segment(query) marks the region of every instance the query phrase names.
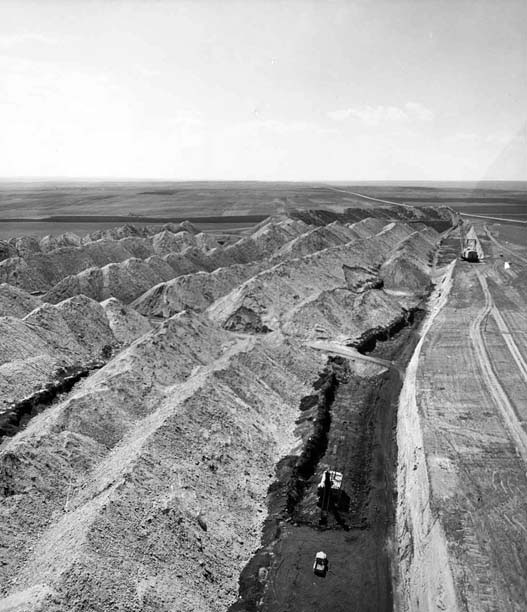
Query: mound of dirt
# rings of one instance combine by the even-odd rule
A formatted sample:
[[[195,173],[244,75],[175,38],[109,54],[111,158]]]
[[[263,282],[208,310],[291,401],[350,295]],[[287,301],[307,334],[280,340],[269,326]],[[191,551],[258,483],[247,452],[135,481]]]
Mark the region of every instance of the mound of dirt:
[[[436,240],[433,232],[399,220],[426,221],[425,212],[387,206],[378,211],[357,209],[340,213],[311,211],[271,218],[237,240],[201,234],[189,224],[137,228],[129,225],[92,234],[74,246],[66,236],[40,244],[41,252],[32,252],[0,261],[0,281],[8,276],[15,285],[46,291],[47,304],[14,287],[0,286],[0,304],[24,318],[0,316],[0,411],[50,388],[54,398],[29,416],[18,433],[8,432],[0,445],[0,549],[5,551],[0,564],[0,608],[65,612],[95,610],[220,612],[236,601],[239,574],[260,543],[266,498],[278,457],[292,459],[301,452],[297,416],[302,400],[319,388],[326,361],[324,353],[308,346],[317,337],[361,347],[403,324],[408,316],[398,295],[385,292],[381,284],[402,286],[395,272],[398,258],[406,258],[426,274],[414,283],[428,280],[428,261]],[[72,367],[86,374],[95,362],[98,368],[57,395],[55,382]]]
[[[196,244],[201,250],[208,251],[219,246],[225,243],[225,238],[220,241],[219,237],[209,233],[201,232],[195,235]]]
[[[87,243],[102,240],[118,240],[133,236],[137,237],[140,236],[147,236],[148,232],[146,229],[138,227],[132,224],[124,224],[126,225],[106,229],[96,230],[90,233],[83,238],[83,243]]]
[[[204,310],[220,297],[228,293],[235,287],[256,274],[264,267],[263,263],[233,265],[227,268],[220,268],[212,272],[201,271],[196,273],[181,276],[153,287],[131,304],[139,312],[147,316],[169,317],[183,310],[193,310],[200,311]]]
[[[0,332],[2,339],[0,351],[0,411],[19,402],[47,384],[55,380],[62,369],[74,367],[78,369],[87,368],[97,363],[103,364],[121,345],[133,340],[150,327],[141,315],[125,310],[117,301],[104,307],[97,302],[83,295],[79,295],[55,305],[44,304],[36,308],[23,318],[0,317]],[[119,308],[123,309],[125,321],[119,322],[118,315]],[[117,329],[117,336],[113,332],[112,325]]]
[[[304,233],[311,227],[301,221],[289,218],[276,220],[271,218],[266,223],[262,224],[250,235],[242,238],[232,245],[225,247],[225,254],[235,262],[240,263],[248,263],[263,258],[268,258],[286,243]]]
[[[204,254],[193,234],[194,229],[190,224],[188,229],[169,224],[176,232],[172,232],[166,227],[160,232],[150,235],[147,228],[138,229],[134,226],[125,226],[108,230],[102,230],[82,239],[75,235],[68,233],[53,237],[47,236],[39,242],[35,238],[27,237],[18,238],[0,249],[0,257],[0,282],[5,282],[30,291],[47,292],[67,277],[77,275],[88,269],[126,261],[131,258],[147,259],[153,255],[166,256],[191,248],[194,260]],[[216,244],[211,236],[207,242],[202,238],[199,244]],[[75,287],[76,283],[69,278],[67,285]],[[61,287],[59,293],[60,297],[65,295]],[[211,263],[206,259],[208,270]]]
[[[322,366],[320,355],[294,344],[232,336],[206,325],[201,319],[184,314],[167,321],[160,330],[146,335],[80,386],[71,398],[52,407],[47,414],[33,420],[25,431],[7,443],[0,453],[5,500],[1,537],[13,552],[0,568],[4,593],[16,591],[21,599],[37,585],[45,585],[42,602],[47,610],[70,611],[86,607],[108,610],[117,603],[124,609],[151,610],[188,609],[217,611],[225,609],[236,598],[238,573],[258,543],[263,519],[263,502],[276,458],[290,451],[295,442],[294,420],[299,399],[306,394]],[[14,528],[23,516],[25,527],[23,534]]]
[[[378,234],[370,238],[327,249],[293,260],[288,260],[258,274],[224,297],[216,301],[208,310],[210,318],[219,324],[232,326],[232,316],[238,312],[243,312],[245,317],[258,322],[258,326],[273,330],[278,329],[283,316],[290,310],[296,308],[305,299],[311,300],[322,292],[346,286],[345,267],[359,266],[373,270],[379,267],[392,250],[401,242],[401,237],[410,234],[412,230],[400,224],[391,223]]]
[[[276,252],[272,258],[273,261],[281,261],[292,258],[301,257],[328,248],[350,242],[357,239],[357,234],[351,229],[336,222],[330,225],[318,227],[304,233],[287,243]]]
[[[401,292],[421,297],[429,293],[432,284],[426,268],[414,260],[403,254],[397,254],[383,265],[380,272],[385,288],[390,291]]]
[[[40,251],[46,253],[60,248],[73,246],[77,247],[82,245],[82,238],[76,234],[71,232],[67,232],[59,235],[47,235],[39,240]]]
[[[430,266],[438,238],[438,234],[434,235],[431,229],[427,236],[420,232],[415,232],[402,241],[390,258],[380,268],[379,275],[382,279],[386,290],[412,295],[418,298],[422,297],[430,291],[432,284],[430,278]]]
[[[40,246],[39,242],[37,238],[33,236],[19,236],[19,237],[10,238],[9,242],[15,249],[18,256],[21,257],[27,257],[39,252],[40,252]]]
[[[157,257],[151,257],[144,261],[140,259],[131,258],[119,263],[112,263],[101,268],[91,268],[76,275],[65,278],[43,296],[43,300],[52,303],[56,303],[73,296],[81,293],[95,300],[101,301],[111,297],[115,297],[125,303],[129,303],[154,285],[174,276],[174,270],[163,260]]]
[[[415,207],[404,205],[391,204],[381,205],[377,202],[373,202],[371,206],[366,206],[366,200],[363,207],[355,208],[348,208],[341,212],[326,210],[295,210],[290,213],[292,217],[313,225],[327,225],[335,220],[344,223],[355,223],[369,217],[387,222],[391,221],[408,222],[413,225],[417,223],[424,224],[441,232],[456,224],[458,220],[458,214],[453,210],[447,207]]]
[[[382,230],[387,224],[386,220],[379,218],[366,217],[360,221],[350,224],[349,223],[349,227],[358,237],[363,238],[368,238],[374,235]]]
[[[152,245],[155,253],[161,256],[174,252],[181,252],[188,247],[193,247],[197,245],[196,239],[192,233],[185,231],[181,231],[174,233],[165,230],[155,235],[152,239]]]
[[[119,242],[127,251],[131,253],[134,258],[145,259],[151,256],[155,253],[154,249],[152,245],[152,240],[149,238],[131,236],[120,239]]]
[[[288,219],[277,224],[269,223],[254,234],[226,247],[211,246],[217,244],[214,238],[200,239],[199,245],[192,226],[169,226],[179,231],[174,233],[167,228],[151,236],[139,236],[148,232],[144,227],[141,231],[133,226],[124,226],[113,231],[105,230],[94,234],[78,247],[64,247],[23,257],[10,258],[0,262],[0,282],[5,282],[32,292],[46,293],[45,300],[54,303],[82,293],[99,301],[113,296],[128,303],[158,283],[180,275],[203,270],[209,272],[221,267],[250,262],[265,258],[306,227],[304,223]],[[90,239],[99,235],[107,237],[94,240]],[[153,258],[152,253],[161,256],[163,261],[158,258]],[[146,256],[142,263],[136,261]]]
[[[282,325],[283,332],[289,335],[299,336],[306,339],[328,339],[347,345],[360,346],[369,335],[376,335],[381,330],[387,330],[406,318],[406,312],[395,299],[381,290],[371,289],[358,294],[346,289],[334,289],[329,291],[323,291],[310,300],[302,303],[287,314],[284,318]]]
[[[161,258],[168,263],[174,271],[174,276],[178,276],[183,274],[187,274],[201,270],[196,264],[184,255],[180,253],[172,253]]]
[[[64,247],[45,253],[38,252],[28,256],[8,259],[0,262],[0,281],[18,286],[28,291],[40,291],[45,292],[66,277],[94,266],[102,266],[113,261],[123,261],[132,255],[116,241],[102,241],[77,247]]]
[[[22,318],[38,306],[42,305],[42,301],[37,297],[30,294],[18,288],[3,282],[0,286],[0,317],[5,316],[9,316]]]
[[[356,293],[360,293],[370,289],[377,289],[382,287],[383,281],[372,267],[350,266],[343,265],[343,270],[347,288]]]
[[[15,257],[18,255],[16,248],[8,242],[0,240],[0,262],[10,258]]]
[[[144,317],[133,309],[125,305],[113,297],[100,303],[104,310],[114,337],[121,345],[128,345],[147,333],[152,330],[152,325],[147,318]]]

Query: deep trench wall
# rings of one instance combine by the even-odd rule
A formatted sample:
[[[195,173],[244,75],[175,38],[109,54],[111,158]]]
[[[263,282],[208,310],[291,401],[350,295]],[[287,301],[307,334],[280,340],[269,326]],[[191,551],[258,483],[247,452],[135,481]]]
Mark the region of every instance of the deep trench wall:
[[[396,612],[423,612],[443,610],[457,612],[462,610],[458,602],[450,565],[446,538],[440,521],[431,507],[431,491],[427,461],[423,441],[423,417],[416,400],[416,387],[420,353],[428,331],[447,299],[453,268],[452,263],[441,284],[437,286],[431,299],[434,306],[423,328],[422,335],[408,366],[399,402],[397,432],[398,458],[397,479],[396,542],[394,605]]]

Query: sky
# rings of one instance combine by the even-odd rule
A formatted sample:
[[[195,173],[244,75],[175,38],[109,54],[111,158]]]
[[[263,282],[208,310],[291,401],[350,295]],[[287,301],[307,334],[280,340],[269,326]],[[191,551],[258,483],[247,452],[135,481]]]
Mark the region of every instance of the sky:
[[[356,1],[203,0],[185,1],[81,1],[11,2],[0,0],[0,177],[80,177],[193,180],[527,180],[527,1],[470,0]]]

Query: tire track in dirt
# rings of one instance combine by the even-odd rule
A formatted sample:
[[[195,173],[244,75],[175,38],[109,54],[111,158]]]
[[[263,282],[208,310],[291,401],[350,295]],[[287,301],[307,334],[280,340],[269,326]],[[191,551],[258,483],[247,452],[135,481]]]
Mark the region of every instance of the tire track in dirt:
[[[485,224],[484,229],[487,236],[494,245],[500,249],[506,251],[516,259],[521,261],[527,264],[527,258],[523,257],[513,250],[505,246],[494,237],[486,225]]]
[[[527,383],[527,364],[516,343],[513,338],[513,334],[495,304],[491,312],[501,334],[525,382]]]
[[[500,411],[507,427],[516,444],[517,449],[523,460],[527,465],[527,435],[522,426],[520,418],[493,370],[491,360],[485,345],[481,328],[484,320],[492,313],[497,310],[490,292],[485,278],[479,270],[476,273],[485,298],[485,304],[470,325],[469,334],[481,369],[483,380],[496,404]],[[510,336],[504,335],[500,328],[503,338],[507,343],[507,338],[512,341]],[[508,329],[503,319],[501,319],[504,326]]]

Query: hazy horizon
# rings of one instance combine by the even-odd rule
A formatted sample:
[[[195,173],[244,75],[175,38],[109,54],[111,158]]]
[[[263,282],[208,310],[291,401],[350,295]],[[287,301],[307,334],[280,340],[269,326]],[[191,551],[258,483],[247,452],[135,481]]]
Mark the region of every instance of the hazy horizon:
[[[346,185],[350,186],[371,185],[417,186],[424,185],[457,185],[477,189],[480,184],[488,189],[490,185],[498,185],[503,187],[518,186],[527,189],[527,180],[485,179],[477,181],[473,180],[460,180],[454,179],[436,180],[432,179],[422,180],[407,180],[403,179],[397,180],[382,180],[378,179],[364,180],[343,179],[339,180],[283,180],[261,179],[183,179],[136,177],[47,177],[37,176],[35,177],[0,177],[0,184],[45,184],[49,185],[74,184],[177,184],[191,185],[196,184],[263,184],[267,185],[278,184],[292,184],[316,186],[317,185]]]

